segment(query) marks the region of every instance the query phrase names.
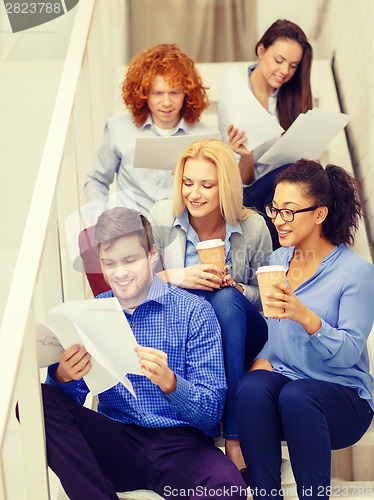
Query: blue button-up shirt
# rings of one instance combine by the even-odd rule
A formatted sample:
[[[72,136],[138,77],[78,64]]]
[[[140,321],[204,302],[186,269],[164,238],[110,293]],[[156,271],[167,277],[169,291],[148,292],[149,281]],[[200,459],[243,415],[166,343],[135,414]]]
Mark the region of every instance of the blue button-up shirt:
[[[149,428],[158,427],[192,426],[200,429],[208,435],[213,436],[218,435],[218,425],[222,415],[226,392],[226,384],[221,342],[221,334],[219,324],[212,307],[207,301],[202,301],[188,292],[162,282],[155,275],[153,282],[144,302],[136,308],[132,314],[125,313],[137,341],[140,345],[157,349],[167,353],[169,367],[176,374],[177,386],[174,392],[166,395],[145,376],[128,374],[128,378],[132,382],[137,398],[134,398],[121,383],[100,394],[99,399],[98,411],[115,420],[125,423],[132,423]],[[47,383],[54,385],[83,404],[89,391],[83,379],[60,384],[53,378],[58,365],[51,365],[48,372]],[[112,297],[114,293],[110,291],[102,294],[96,298]]]
[[[309,378],[332,382],[351,387],[374,408],[372,400],[373,381],[370,371],[368,352],[366,343],[374,321],[374,266],[347,247],[342,244],[333,249],[321,262],[315,274],[294,290],[294,294],[300,299],[302,303],[320,317],[322,326],[316,333],[310,336],[299,323],[288,319],[277,320],[269,318],[269,340],[257,358],[268,358],[274,370],[292,379]],[[294,254],[294,247],[279,249],[271,255],[270,264],[282,265],[288,270],[290,262]]]

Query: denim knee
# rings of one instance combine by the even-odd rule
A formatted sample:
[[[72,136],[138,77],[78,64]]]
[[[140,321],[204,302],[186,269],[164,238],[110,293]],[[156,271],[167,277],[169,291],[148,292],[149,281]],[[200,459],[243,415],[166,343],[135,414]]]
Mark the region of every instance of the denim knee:
[[[240,291],[232,287],[225,287],[210,294],[207,298],[213,307],[221,327],[232,327],[235,321],[236,326],[242,319],[244,327],[246,319],[245,310],[243,300],[249,302]]]
[[[311,407],[320,407],[320,401],[315,389],[315,380],[309,379],[302,379],[298,380],[294,380],[284,386],[279,395],[279,401],[278,399],[279,409],[281,414],[287,413],[296,414],[302,414],[309,411]]]
[[[231,311],[232,311],[234,306],[240,305],[240,295],[244,295],[240,291],[233,287],[227,286],[215,291],[207,297],[208,300],[212,305],[214,309],[227,315],[230,315]]]
[[[262,400],[267,399],[268,390],[271,386],[271,376],[275,373],[265,370],[255,370],[243,376],[239,383],[236,398],[237,407],[242,404],[248,407],[252,405],[257,407]]]

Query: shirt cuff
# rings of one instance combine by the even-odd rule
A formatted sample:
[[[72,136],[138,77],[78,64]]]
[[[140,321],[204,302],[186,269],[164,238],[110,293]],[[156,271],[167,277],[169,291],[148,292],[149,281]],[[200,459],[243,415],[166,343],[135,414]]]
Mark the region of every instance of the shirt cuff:
[[[321,326],[319,330],[310,336],[310,339],[313,346],[320,355],[322,359],[326,359],[331,358],[334,346],[334,341],[325,335],[326,329],[326,322],[320,317],[321,322]]]
[[[319,341],[323,334],[324,322],[325,321],[321,318],[320,317],[321,322],[321,326],[314,334],[310,335],[310,338],[315,340],[313,341]]]
[[[190,385],[188,381],[176,374],[177,385],[175,391],[169,394],[165,394],[164,396],[168,401],[174,405],[178,406],[185,405],[188,398],[189,386]]]
[[[70,394],[72,395],[75,393],[78,382],[78,381],[74,380],[70,382],[64,383],[60,383],[55,379],[55,375],[58,367],[58,363],[49,366],[45,383],[48,385],[54,386],[66,394]]]

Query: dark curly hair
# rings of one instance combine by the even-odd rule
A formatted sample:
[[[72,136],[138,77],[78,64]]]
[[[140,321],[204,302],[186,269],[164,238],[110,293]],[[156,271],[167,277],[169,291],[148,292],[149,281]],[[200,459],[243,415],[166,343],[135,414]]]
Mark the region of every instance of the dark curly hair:
[[[302,184],[304,188],[304,196],[313,198],[316,205],[328,207],[328,214],[322,225],[322,235],[334,245],[338,245],[342,243],[353,245],[356,233],[362,213],[357,180],[341,167],[330,164],[324,169],[318,162],[304,159],[301,159],[281,173],[277,179],[276,184],[283,182]]]
[[[287,130],[301,112],[304,113],[312,108],[312,98],[310,78],[312,58],[312,49],[303,30],[296,24],[285,19],[279,19],[270,26],[256,45],[256,54],[258,54],[258,48],[261,43],[266,49],[279,39],[283,39],[295,41],[300,44],[303,50],[303,54],[302,59],[293,77],[279,88],[277,102],[277,111],[280,123],[283,128]]]
[[[121,85],[122,99],[133,115],[135,124],[140,127],[148,117],[149,111],[147,102],[153,79],[158,75],[164,77],[172,88],[182,88],[185,94],[185,98],[181,112],[181,116],[190,124],[197,122],[200,118],[202,112],[208,107],[209,103],[206,92],[207,88],[203,86],[201,78],[192,60],[184,54],[176,44],[159,44],[134,57],[129,64],[124,80]]]

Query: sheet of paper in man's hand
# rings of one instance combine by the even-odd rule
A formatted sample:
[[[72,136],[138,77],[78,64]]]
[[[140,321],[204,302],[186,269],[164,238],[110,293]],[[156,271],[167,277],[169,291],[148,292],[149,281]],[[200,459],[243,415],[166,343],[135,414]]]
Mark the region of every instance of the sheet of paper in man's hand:
[[[137,345],[136,340],[119,303],[117,298],[108,298],[66,302],[55,307],[48,312],[48,326],[61,343],[65,350],[75,344],[84,345],[91,356],[91,370],[84,378],[93,395],[107,390],[120,382],[135,396],[131,383],[124,375],[131,373],[142,375],[140,364],[134,349]]]
[[[239,131],[244,130],[247,140],[244,144],[249,151],[254,149],[275,137],[279,137],[284,130],[277,121],[257,100],[242,77],[237,66],[233,66],[230,70],[225,73],[217,82],[221,92],[221,98],[227,113],[229,119]]]

